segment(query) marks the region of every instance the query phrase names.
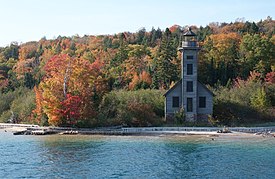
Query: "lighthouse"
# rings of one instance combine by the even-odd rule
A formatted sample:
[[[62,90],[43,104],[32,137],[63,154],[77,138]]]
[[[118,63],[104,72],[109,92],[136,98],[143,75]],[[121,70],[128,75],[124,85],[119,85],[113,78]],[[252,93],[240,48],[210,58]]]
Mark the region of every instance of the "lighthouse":
[[[181,53],[181,80],[177,82],[174,86],[165,93],[165,116],[167,120],[172,119],[175,113],[182,109],[184,110],[185,120],[190,122],[201,121],[207,121],[209,115],[212,115],[213,111],[213,93],[204,85],[198,81],[198,56],[200,49],[196,34],[189,28],[183,35],[183,40],[179,49]]]

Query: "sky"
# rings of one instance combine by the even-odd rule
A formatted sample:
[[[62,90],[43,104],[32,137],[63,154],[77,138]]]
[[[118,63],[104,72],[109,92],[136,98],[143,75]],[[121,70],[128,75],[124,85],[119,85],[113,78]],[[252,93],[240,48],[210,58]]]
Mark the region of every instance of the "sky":
[[[113,34],[126,31],[135,32],[144,27],[149,31],[152,27],[164,29],[175,24],[182,26],[189,25],[205,26],[212,22],[233,22],[238,18],[243,18],[248,21],[255,21],[256,22],[269,16],[275,19],[275,0],[181,0],[0,0],[0,47],[8,45],[14,41],[21,43],[29,41],[37,41],[42,38],[52,39],[58,36],[90,35]]]

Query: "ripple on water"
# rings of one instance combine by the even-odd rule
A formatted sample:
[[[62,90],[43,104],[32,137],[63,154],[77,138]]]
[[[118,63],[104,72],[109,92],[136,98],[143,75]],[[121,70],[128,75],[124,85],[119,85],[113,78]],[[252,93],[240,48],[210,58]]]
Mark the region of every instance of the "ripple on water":
[[[229,178],[275,178],[275,154],[274,152],[275,142],[273,138],[266,139],[260,138],[249,139],[237,138],[218,137],[213,141],[209,137],[198,136],[162,137],[105,136],[14,136],[9,133],[0,133],[0,153],[1,159],[0,174],[0,178],[125,178]]]

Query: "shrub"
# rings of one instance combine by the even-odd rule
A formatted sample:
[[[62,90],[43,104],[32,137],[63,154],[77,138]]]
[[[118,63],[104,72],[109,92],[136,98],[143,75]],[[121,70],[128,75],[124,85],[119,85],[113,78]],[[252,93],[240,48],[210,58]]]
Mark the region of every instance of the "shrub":
[[[185,113],[184,108],[181,107],[179,110],[180,111],[175,112],[174,117],[175,120],[177,124],[183,124],[185,120]]]
[[[252,96],[251,96],[250,100],[252,107],[253,107],[258,110],[261,111],[263,111],[267,109],[270,105],[270,101],[263,87],[262,88],[258,88],[254,95]]]
[[[33,91],[34,90],[29,90],[29,91],[24,94],[23,94],[19,96],[13,101],[11,105],[11,109],[9,110],[13,111],[15,117],[18,121],[19,122],[30,122],[30,118],[33,110],[34,110],[35,106],[35,95]]]
[[[12,113],[8,110],[3,112],[2,113],[0,117],[0,122],[5,123],[9,122],[9,120],[11,117]]]
[[[0,102],[1,100],[0,105],[0,114],[1,114],[6,111],[10,109],[10,106],[15,97],[14,93],[13,92],[9,92],[5,94],[1,94],[0,92]]]
[[[30,90],[26,88],[21,88],[23,87],[19,88],[18,88],[14,91],[10,91],[6,93],[0,93],[0,102],[1,100],[0,107],[0,114],[1,114],[5,111],[9,110],[12,103],[14,99],[15,99],[24,94],[28,91]]]
[[[239,106],[237,103],[233,103],[229,101],[222,101],[218,100],[214,102],[214,110],[213,117],[212,121],[211,121],[213,125],[224,125],[231,126],[238,125],[241,121],[242,117],[246,115],[246,111],[242,111],[243,109],[244,108],[239,108]],[[238,110],[239,109],[241,110]]]
[[[158,90],[146,90],[130,91],[126,91],[120,90],[122,91],[113,91],[105,95],[99,107],[99,114],[98,118],[101,125],[115,125],[136,126],[145,126],[160,125],[164,116],[164,97],[162,92]]]
[[[32,90],[25,88],[20,87],[14,91],[11,91],[7,93],[1,94],[0,95],[0,102],[1,100],[0,107],[0,120],[3,122],[10,122],[7,120],[9,120],[13,112],[13,117],[14,121],[12,122],[29,122],[29,118],[33,109],[34,109],[35,103],[34,99],[35,99],[34,93]]]
[[[237,125],[246,123],[257,122],[263,122],[272,120],[272,117],[274,120],[274,115],[272,116],[269,111],[273,102],[274,90],[270,85],[266,86],[258,80],[253,79],[255,78],[250,77],[247,81],[242,80],[238,78],[235,81],[235,85],[229,88],[220,86],[214,91],[215,95],[214,100],[214,115],[213,113],[214,121],[213,119],[215,125]]]
[[[266,89],[267,91],[267,95],[270,100],[270,105],[274,107],[275,105],[275,84],[268,84]]]
[[[126,108],[121,108],[117,117],[120,119],[122,119],[123,125],[130,126],[138,127],[143,126],[149,126],[155,123],[156,114],[154,113],[152,108],[149,104],[141,103],[140,103],[136,101],[129,102],[128,105],[124,107]]]

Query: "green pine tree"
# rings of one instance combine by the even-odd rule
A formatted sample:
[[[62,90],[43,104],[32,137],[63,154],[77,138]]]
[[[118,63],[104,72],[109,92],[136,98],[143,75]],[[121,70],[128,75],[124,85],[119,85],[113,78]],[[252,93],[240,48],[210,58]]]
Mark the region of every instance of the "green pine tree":
[[[154,80],[158,80],[159,87],[162,87],[167,89],[170,85],[171,82],[174,81],[178,80],[178,70],[176,65],[174,62],[177,57],[176,49],[173,45],[173,42],[172,35],[168,27],[162,37],[161,45],[155,59],[155,70],[153,76],[153,85],[157,82]]]
[[[252,106],[253,107],[259,110],[264,110],[268,107],[270,106],[270,101],[263,87],[261,89],[260,87],[252,97],[251,96],[250,102]]]

